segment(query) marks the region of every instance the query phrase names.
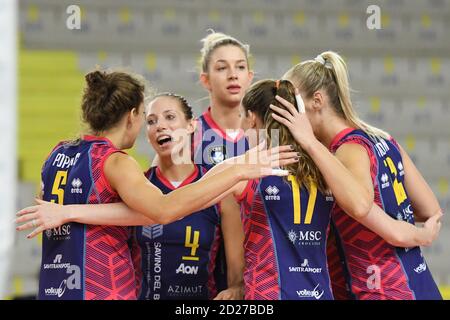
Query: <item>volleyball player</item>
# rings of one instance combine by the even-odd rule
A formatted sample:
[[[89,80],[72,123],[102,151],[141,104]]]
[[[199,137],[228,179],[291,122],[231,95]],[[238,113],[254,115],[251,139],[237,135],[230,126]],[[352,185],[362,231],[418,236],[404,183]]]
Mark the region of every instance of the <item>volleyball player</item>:
[[[359,119],[352,105],[346,65],[342,58],[334,52],[323,52],[316,59],[303,62],[293,67],[283,77],[292,81],[299,90],[305,103],[307,117],[318,140],[325,146],[330,149],[352,174],[364,187],[364,192],[370,194],[370,198],[388,214],[377,219],[385,219],[389,217],[414,225],[415,221],[433,221],[440,226],[439,218],[442,212],[437,200],[430,188],[401,146],[387,133],[366,123]],[[336,297],[347,298],[346,284],[351,298],[362,299],[442,299],[419,247],[420,243],[404,246],[396,244],[403,236],[396,230],[368,226],[375,218],[371,215],[357,221],[351,217],[343,206],[339,204],[333,212],[333,226],[336,233],[336,247],[330,246],[329,254],[330,265]],[[287,125],[291,122],[292,133],[297,136],[297,141],[303,143],[299,128],[306,121],[304,117],[302,122],[278,119]],[[314,149],[306,143],[303,147],[309,150]],[[341,265],[345,266],[344,270],[338,271]],[[346,283],[341,282],[344,273]],[[338,258],[337,254],[341,254],[343,261]]]
[[[280,165],[274,160],[278,155],[276,150],[261,152],[255,149],[242,156],[241,164],[225,169],[210,177],[183,187],[165,195],[144,176],[135,160],[122,151],[133,146],[143,122],[143,102],[144,86],[138,79],[126,73],[93,71],[86,76],[87,85],[84,92],[82,104],[82,115],[90,130],[90,134],[74,141],[62,142],[55,147],[44,164],[42,172],[42,196],[44,200],[64,204],[91,203],[104,203],[93,210],[100,216],[106,213],[113,216],[111,225],[122,225],[114,220],[114,215],[126,209],[138,215],[142,214],[157,223],[169,223],[210,204],[226,194],[229,188],[242,179],[252,178],[271,173],[270,167]],[[39,299],[136,299],[136,282],[129,246],[130,228],[122,227],[68,223],[53,225],[48,220],[39,218],[41,208],[45,213],[46,207],[41,205],[25,212],[32,213],[22,221],[32,220],[23,227],[37,227],[36,232],[45,231],[39,287]],[[257,164],[247,164],[252,152],[261,154]],[[110,204],[122,200],[130,209],[123,204]],[[280,151],[289,149],[281,146]],[[204,193],[206,187],[210,192]],[[281,175],[286,173],[276,171]]]

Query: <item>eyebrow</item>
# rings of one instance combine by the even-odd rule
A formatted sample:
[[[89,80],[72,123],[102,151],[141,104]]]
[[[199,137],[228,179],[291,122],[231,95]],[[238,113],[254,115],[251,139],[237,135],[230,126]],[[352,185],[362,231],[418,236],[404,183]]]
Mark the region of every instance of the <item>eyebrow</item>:
[[[228,62],[227,60],[219,59],[221,60],[217,60],[216,63],[228,63]],[[236,60],[235,63],[248,62],[244,59],[239,59],[241,60]]]
[[[175,112],[176,114],[176,110],[167,110],[163,111],[163,114],[168,114],[166,113]],[[156,116],[156,114],[152,113],[151,113],[147,115],[147,117],[154,116]]]

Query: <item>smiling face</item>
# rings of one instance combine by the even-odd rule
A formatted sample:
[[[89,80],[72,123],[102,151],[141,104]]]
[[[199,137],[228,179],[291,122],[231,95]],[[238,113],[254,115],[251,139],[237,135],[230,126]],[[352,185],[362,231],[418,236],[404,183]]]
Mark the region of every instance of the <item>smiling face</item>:
[[[219,101],[225,105],[234,105],[239,104],[246,90],[249,86],[253,78],[253,73],[249,69],[249,68],[246,56],[242,49],[234,45],[223,45],[214,50],[209,61],[208,69],[208,73],[202,73],[201,78],[203,86]]]
[[[147,138],[151,145],[161,158],[165,158],[172,155],[175,146],[180,146],[184,147],[188,144],[190,136],[194,130],[193,120],[188,120],[179,102],[176,98],[168,96],[162,96],[154,99],[147,106],[146,110]]]

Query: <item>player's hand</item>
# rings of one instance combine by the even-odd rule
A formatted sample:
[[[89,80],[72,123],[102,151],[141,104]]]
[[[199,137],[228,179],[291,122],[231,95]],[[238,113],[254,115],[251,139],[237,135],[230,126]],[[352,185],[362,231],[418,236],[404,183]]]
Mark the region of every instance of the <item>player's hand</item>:
[[[16,228],[17,231],[21,231],[31,229],[35,229],[26,237],[30,239],[34,237],[45,230],[58,227],[68,222],[68,215],[69,209],[61,205],[45,201],[36,198],[37,205],[28,207],[21,210],[15,215],[19,216],[15,220],[16,224],[24,223]]]
[[[424,223],[423,230],[425,235],[423,245],[426,246],[430,246],[434,240],[436,240],[439,234],[442,224],[440,220],[443,216],[442,213],[441,213],[434,215],[427,219],[428,220]]]
[[[236,158],[238,163],[244,164],[239,166],[242,171],[242,177],[247,180],[260,178],[271,175],[280,176],[286,176],[290,173],[286,170],[278,169],[281,167],[298,162],[298,153],[293,151],[292,146],[288,145],[274,147],[270,149],[266,149],[266,143],[262,142],[256,147],[249,150],[243,155]]]
[[[317,140],[313,132],[312,127],[305,113],[304,104],[298,89],[295,89],[297,104],[299,107],[300,111],[297,110],[294,105],[289,102],[283,98],[279,96],[275,97],[281,104],[285,106],[285,109],[271,104],[270,107],[275,112],[271,115],[275,120],[287,127],[293,136],[297,143],[301,145],[305,149],[310,145]]]
[[[242,300],[244,296],[243,289],[242,287],[238,286],[236,287],[231,287],[224,290],[219,293],[218,294],[213,300]]]

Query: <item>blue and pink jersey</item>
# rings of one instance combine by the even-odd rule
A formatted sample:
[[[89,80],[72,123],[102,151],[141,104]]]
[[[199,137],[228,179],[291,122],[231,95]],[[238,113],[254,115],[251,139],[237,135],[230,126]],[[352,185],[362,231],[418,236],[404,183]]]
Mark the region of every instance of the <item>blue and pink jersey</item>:
[[[200,165],[208,170],[226,159],[244,154],[249,148],[248,142],[242,130],[234,133],[238,134],[233,138],[212,119],[210,106],[198,119],[197,127],[192,140],[192,153],[194,163]],[[222,241],[219,247],[217,262],[217,266],[215,270],[215,274],[217,285],[219,291],[223,290],[227,288],[227,271],[224,246]]]
[[[391,245],[379,236],[350,217],[340,208],[336,206],[332,213],[332,217],[336,238],[337,248],[329,248],[329,256],[331,275],[336,298],[346,298],[346,288],[350,289],[350,295],[357,299],[400,299],[404,300],[423,299],[442,299],[425,260],[419,247],[409,248],[398,248]],[[404,171],[401,154],[397,142],[393,139],[371,138],[364,131],[347,128],[338,134],[332,142],[330,148],[333,153],[344,143],[352,143],[364,146],[370,158],[372,180],[374,187],[374,201],[392,218],[414,224],[414,214],[412,205],[404,186]],[[346,285],[341,280],[342,275],[346,276]],[[332,272],[342,266],[341,270]],[[342,260],[338,257],[340,253]]]
[[[129,243],[131,235],[131,228],[125,227],[87,225],[71,222],[57,228],[46,230],[43,235],[43,246],[39,285],[39,299],[53,300],[62,299],[90,300],[95,299],[107,300],[136,299],[136,281]],[[84,138],[70,143],[61,143],[53,150],[44,164],[42,169],[43,199],[61,204],[88,204],[111,203],[120,201],[118,194],[113,190],[105,177],[103,170],[104,162],[111,154],[122,151],[116,149],[110,141],[104,138],[85,136]]]
[[[140,258],[140,263],[136,266],[142,280],[139,299],[146,300],[189,299],[210,299],[217,295],[215,280],[213,274],[220,237],[219,228],[220,219],[218,206],[212,206],[189,215],[175,222],[165,225],[153,225],[136,227],[135,234],[138,246],[137,254]],[[158,167],[153,167],[146,174],[150,182],[166,194],[176,189],[162,174]],[[203,176],[204,172],[200,166],[195,165],[195,169],[192,174],[181,183],[179,187],[195,182]]]
[[[238,130],[236,137],[232,138],[226,131],[218,126],[211,116],[211,110],[209,107],[198,119],[197,129],[193,136],[193,159],[195,164],[198,164],[209,170],[217,164],[228,158],[238,156],[246,152],[250,148],[242,130]]]
[[[322,194],[315,186],[311,186],[310,190],[299,186],[294,176],[289,176],[287,180],[280,177],[269,176],[259,180],[249,181],[245,190],[238,198],[241,206],[241,217],[243,221],[245,236],[244,244],[246,265],[244,274],[245,290],[245,299],[252,300],[314,300],[333,299],[331,285],[327,267],[326,246],[330,217],[334,201],[333,197]]]

